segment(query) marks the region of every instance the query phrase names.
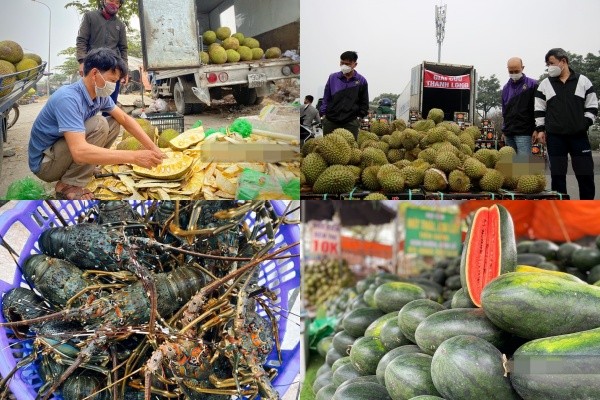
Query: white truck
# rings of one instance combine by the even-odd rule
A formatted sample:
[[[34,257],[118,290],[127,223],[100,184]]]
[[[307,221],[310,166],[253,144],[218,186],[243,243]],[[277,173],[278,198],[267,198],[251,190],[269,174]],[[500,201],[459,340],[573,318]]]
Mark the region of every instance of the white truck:
[[[445,114],[444,119],[452,121],[455,113],[464,113],[468,118],[465,122],[474,123],[476,92],[476,71],[473,66],[430,62],[425,61],[412,68],[410,80],[396,101],[396,118],[401,118],[408,122],[411,111],[415,111],[424,119],[431,108],[441,108]]]
[[[263,98],[274,91],[274,81],[281,79],[299,77],[301,61],[286,57],[219,64],[202,64],[198,53],[208,50],[202,39],[203,32],[216,29],[221,26],[229,26],[233,32],[240,32],[259,41],[263,50],[278,46],[282,51],[299,49],[299,14],[300,0],[168,0],[139,0],[139,11],[144,67],[152,76],[152,97],[173,97],[178,112],[182,114],[198,113],[214,99],[220,99],[231,92],[237,103],[244,105],[259,104]]]

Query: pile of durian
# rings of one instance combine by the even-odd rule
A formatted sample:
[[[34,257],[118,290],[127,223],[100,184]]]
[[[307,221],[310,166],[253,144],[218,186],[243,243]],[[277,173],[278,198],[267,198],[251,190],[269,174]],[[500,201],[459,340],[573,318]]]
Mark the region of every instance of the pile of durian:
[[[385,199],[387,194],[398,194],[410,189],[421,188],[428,192],[472,193],[477,192],[497,192],[501,189],[527,194],[541,193],[546,187],[546,176],[540,173],[528,173],[527,168],[514,163],[515,150],[508,146],[497,149],[480,148],[475,153],[475,143],[481,134],[479,128],[471,125],[463,130],[455,122],[443,121],[443,111],[435,108],[429,111],[427,118],[416,122],[408,129],[404,120],[395,120],[391,124],[384,120],[374,122],[369,131],[360,130],[356,140],[350,131],[338,129],[327,135],[310,140],[302,146],[301,181],[302,185],[311,187],[314,194],[338,194],[349,193],[357,188],[372,192],[366,199]]]

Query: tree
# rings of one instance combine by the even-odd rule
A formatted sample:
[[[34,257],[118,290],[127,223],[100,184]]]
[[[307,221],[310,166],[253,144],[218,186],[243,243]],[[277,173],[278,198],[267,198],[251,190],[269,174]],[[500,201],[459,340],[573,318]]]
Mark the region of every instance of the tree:
[[[129,30],[131,17],[134,15],[139,15],[138,8],[138,4],[137,0],[121,0],[122,4],[119,10],[118,14],[119,18],[123,21]],[[100,9],[104,0],[76,0],[66,4],[65,8],[71,7],[76,9],[82,16],[85,12],[93,10]]]
[[[63,50],[58,53],[58,55],[67,56],[66,60],[60,65],[54,68],[62,74],[67,76],[71,76],[78,73],[79,69],[79,64],[76,58],[76,47],[70,47]]]
[[[134,57],[141,58],[143,57],[141,41],[141,34],[139,30],[131,28],[127,30],[128,54],[128,55]]]
[[[395,103],[397,98],[398,98],[399,94],[391,93],[381,93],[380,95],[371,100],[371,104],[379,105],[379,100],[386,98],[391,99],[392,103]]]
[[[476,110],[483,110],[483,119],[487,118],[487,114],[493,107],[501,107],[501,87],[498,78],[493,74],[488,80],[483,76],[481,76],[478,82],[476,102]]]
[[[127,27],[127,37],[128,55],[133,57],[142,58],[141,34],[139,30],[130,27],[130,20],[133,15],[138,15],[138,5],[137,0],[122,0],[123,3],[118,14],[119,18],[124,22]],[[78,73],[79,66],[76,57],[76,47],[70,47],[58,53],[58,55],[64,55],[68,57],[61,65],[55,68],[65,75],[71,76],[75,73]],[[76,9],[80,14],[84,14],[85,12],[100,8],[103,0],[77,0],[67,4],[64,8],[72,7]]]

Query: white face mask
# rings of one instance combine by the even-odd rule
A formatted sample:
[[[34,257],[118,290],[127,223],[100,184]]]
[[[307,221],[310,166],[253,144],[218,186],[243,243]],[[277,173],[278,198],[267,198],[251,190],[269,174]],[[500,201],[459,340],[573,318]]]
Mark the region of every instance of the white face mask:
[[[548,73],[549,77],[557,77],[561,75],[562,69],[558,66],[552,65],[548,67]]]
[[[521,79],[523,75],[522,73],[518,73],[516,74],[509,74],[510,79],[511,79],[516,82],[517,81]]]
[[[349,74],[352,70],[353,69],[349,66],[344,64],[340,66],[341,72],[344,74]]]
[[[102,75],[101,73],[100,75],[102,79],[105,83],[104,87],[100,88],[95,83],[95,92],[97,97],[108,97],[115,91],[116,87],[116,83],[112,82],[106,81]]]

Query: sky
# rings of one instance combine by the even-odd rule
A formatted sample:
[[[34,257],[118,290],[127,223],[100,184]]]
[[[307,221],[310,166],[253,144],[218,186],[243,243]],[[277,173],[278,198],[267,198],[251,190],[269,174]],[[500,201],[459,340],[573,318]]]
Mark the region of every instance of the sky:
[[[301,98],[311,93],[317,99],[322,96],[326,81],[330,73],[339,71],[339,56],[343,51],[352,50],[358,53],[357,71],[367,79],[369,86],[369,96],[371,100],[381,93],[401,93],[409,81],[411,68],[425,61],[437,62],[438,56],[435,21],[435,5],[447,4],[445,31],[440,62],[475,66],[479,77],[489,78],[494,74],[503,86],[508,79],[506,63],[510,57],[517,56],[523,59],[524,73],[536,79],[545,72],[544,54],[551,48],[561,47],[570,52],[584,56],[589,53],[600,55],[600,35],[597,22],[600,15],[600,0],[504,0],[500,1],[480,0],[345,0],[301,0]]]
[[[506,0],[500,1],[478,0],[408,0],[301,0],[301,97],[311,93],[316,98],[321,97],[328,75],[339,69],[339,55],[346,50],[358,51],[359,56],[357,70],[368,79],[371,99],[382,93],[401,93],[408,82],[411,68],[423,61],[437,61],[438,50],[435,27],[435,5],[447,4],[445,37],[442,44],[441,61],[455,64],[474,65],[479,76],[489,77],[494,73],[503,85],[507,80],[506,61],[514,55],[523,58],[526,75],[538,78],[545,70],[544,55],[551,47],[562,47],[571,52],[585,56],[589,51],[598,56],[600,49],[600,36],[597,29],[597,21],[600,14],[600,0]],[[48,31],[49,13],[45,6],[31,0],[2,0],[2,17],[0,25],[0,40],[10,39],[19,42],[26,51],[39,54],[45,61],[48,57]],[[71,0],[42,0],[52,9],[50,64],[52,69],[64,61],[64,57],[56,56],[59,51],[74,45],[81,18],[74,8],[63,8]],[[132,26],[139,26],[136,20]]]
[[[2,16],[0,20],[0,40],[14,40],[23,47],[25,52],[32,52],[41,56],[44,61],[48,60],[49,51],[48,47],[49,43],[48,39],[50,16],[48,8],[36,1],[30,0],[0,0],[2,4]],[[76,45],[76,39],[82,17],[73,6],[65,10],[65,5],[72,0],[41,0],[51,9],[50,44],[50,64],[51,70],[63,63],[66,57],[56,55],[62,50]],[[131,25],[139,27],[137,20]]]

